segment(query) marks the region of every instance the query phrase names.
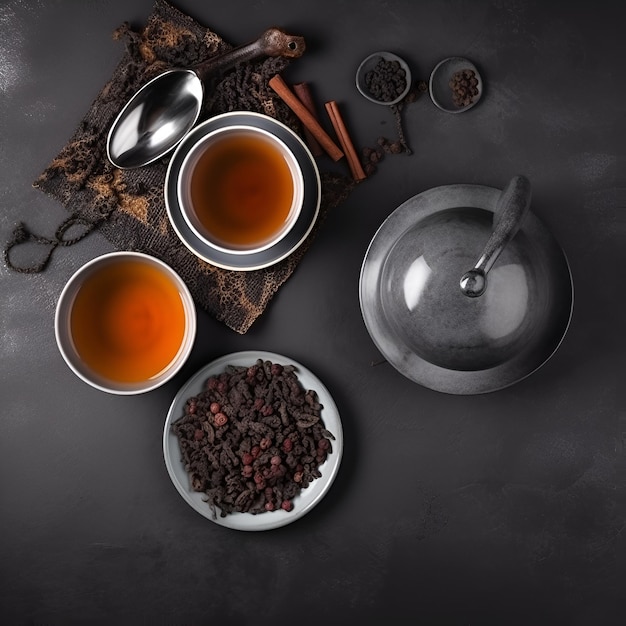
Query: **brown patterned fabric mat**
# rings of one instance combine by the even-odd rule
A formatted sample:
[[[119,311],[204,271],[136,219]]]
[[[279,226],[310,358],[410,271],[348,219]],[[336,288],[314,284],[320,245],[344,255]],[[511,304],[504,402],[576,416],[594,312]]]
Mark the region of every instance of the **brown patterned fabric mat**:
[[[26,241],[49,245],[50,255],[55,247],[72,245],[96,226],[117,249],[142,251],[164,260],[178,272],[188,285],[198,305],[238,333],[245,333],[266,307],[281,285],[290,277],[310,245],[327,211],[345,199],[353,187],[352,179],[322,172],[322,195],[319,219],[310,236],[291,256],[269,268],[247,272],[234,272],[215,267],[194,256],[178,239],[168,220],[163,194],[167,163],[165,159],[135,170],[120,170],[111,165],[106,156],[106,137],[111,124],[122,107],[144,83],[168,68],[192,65],[231,47],[219,36],[162,0],[157,0],[143,30],[135,33],[127,23],[116,31],[115,37],[126,42],[125,52],[110,81],[104,86],[68,143],[35,182],[34,186],[57,199],[73,213],[59,228],[53,240],[34,236],[21,224],[10,245]],[[301,135],[300,123],[267,85],[269,78],[285,69],[290,61],[280,58],[270,58],[260,61],[245,63],[223,76],[206,97],[199,122],[210,116],[233,110],[255,111],[276,118]],[[41,271],[48,259],[41,264],[21,271]],[[67,236],[83,228],[82,232],[73,238]]]

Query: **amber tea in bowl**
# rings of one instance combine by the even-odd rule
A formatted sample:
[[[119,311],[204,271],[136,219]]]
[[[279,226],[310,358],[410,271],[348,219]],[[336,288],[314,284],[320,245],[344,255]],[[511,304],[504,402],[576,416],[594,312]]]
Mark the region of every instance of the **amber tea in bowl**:
[[[302,205],[304,183],[298,162],[288,147],[279,139],[263,129],[233,126],[220,129],[203,137],[191,148],[182,165],[177,183],[177,191],[184,218],[195,234],[209,245],[226,252],[243,254],[261,251],[274,245],[284,237],[296,222]]]
[[[56,310],[55,331],[58,346],[67,364],[81,379],[100,390],[117,394],[136,394],[154,389],[172,378],[185,362],[192,348],[196,329],[196,313],[191,294],[181,278],[166,264],[146,254],[131,252],[115,252],[95,258],[75,273],[62,291]]]

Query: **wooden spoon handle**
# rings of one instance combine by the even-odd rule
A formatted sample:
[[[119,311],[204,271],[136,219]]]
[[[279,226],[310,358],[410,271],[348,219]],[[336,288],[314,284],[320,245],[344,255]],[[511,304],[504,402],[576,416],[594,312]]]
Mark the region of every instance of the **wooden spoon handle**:
[[[289,35],[279,28],[273,27],[266,30],[258,39],[211,58],[191,68],[203,82],[211,75],[229,69],[240,63],[265,56],[275,57],[298,58],[304,53],[306,47],[303,37]]]

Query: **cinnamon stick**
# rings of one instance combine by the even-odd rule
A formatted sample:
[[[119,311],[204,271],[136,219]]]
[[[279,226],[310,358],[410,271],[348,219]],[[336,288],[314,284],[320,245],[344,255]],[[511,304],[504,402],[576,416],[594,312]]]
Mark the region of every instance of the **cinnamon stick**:
[[[304,82],[293,84],[293,89],[296,95],[313,116],[319,121],[314,102],[308,83]],[[304,125],[304,132],[305,140],[310,149],[312,154],[317,157],[323,155],[323,150],[318,141],[307,127]]]
[[[277,74],[270,79],[268,84],[289,107],[302,122],[311,132],[330,157],[336,162],[345,155],[341,150],[333,141],[310,112],[291,90],[284,81],[280,75]]]
[[[336,101],[329,101],[324,105],[327,111],[335,132],[346,155],[351,172],[354,180],[358,182],[363,180],[367,177],[365,173],[341,115]]]

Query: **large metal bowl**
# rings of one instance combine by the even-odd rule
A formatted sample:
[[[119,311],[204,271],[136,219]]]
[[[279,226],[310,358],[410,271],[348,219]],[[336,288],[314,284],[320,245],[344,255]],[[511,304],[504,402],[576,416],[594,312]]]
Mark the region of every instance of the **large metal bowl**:
[[[360,275],[360,302],[364,322],[374,342],[388,362],[409,379],[434,390],[454,394],[476,394],[494,391],[508,386],[528,376],[546,362],[559,346],[569,326],[573,307],[573,290],[571,274],[565,254],[552,235],[531,211],[526,214],[516,235],[505,246],[489,273],[488,285],[482,297],[469,297],[459,288],[459,280],[479,257],[493,229],[494,213],[501,193],[499,189],[475,185],[451,185],[434,188],[410,198],[390,215],[375,234],[366,253]]]

